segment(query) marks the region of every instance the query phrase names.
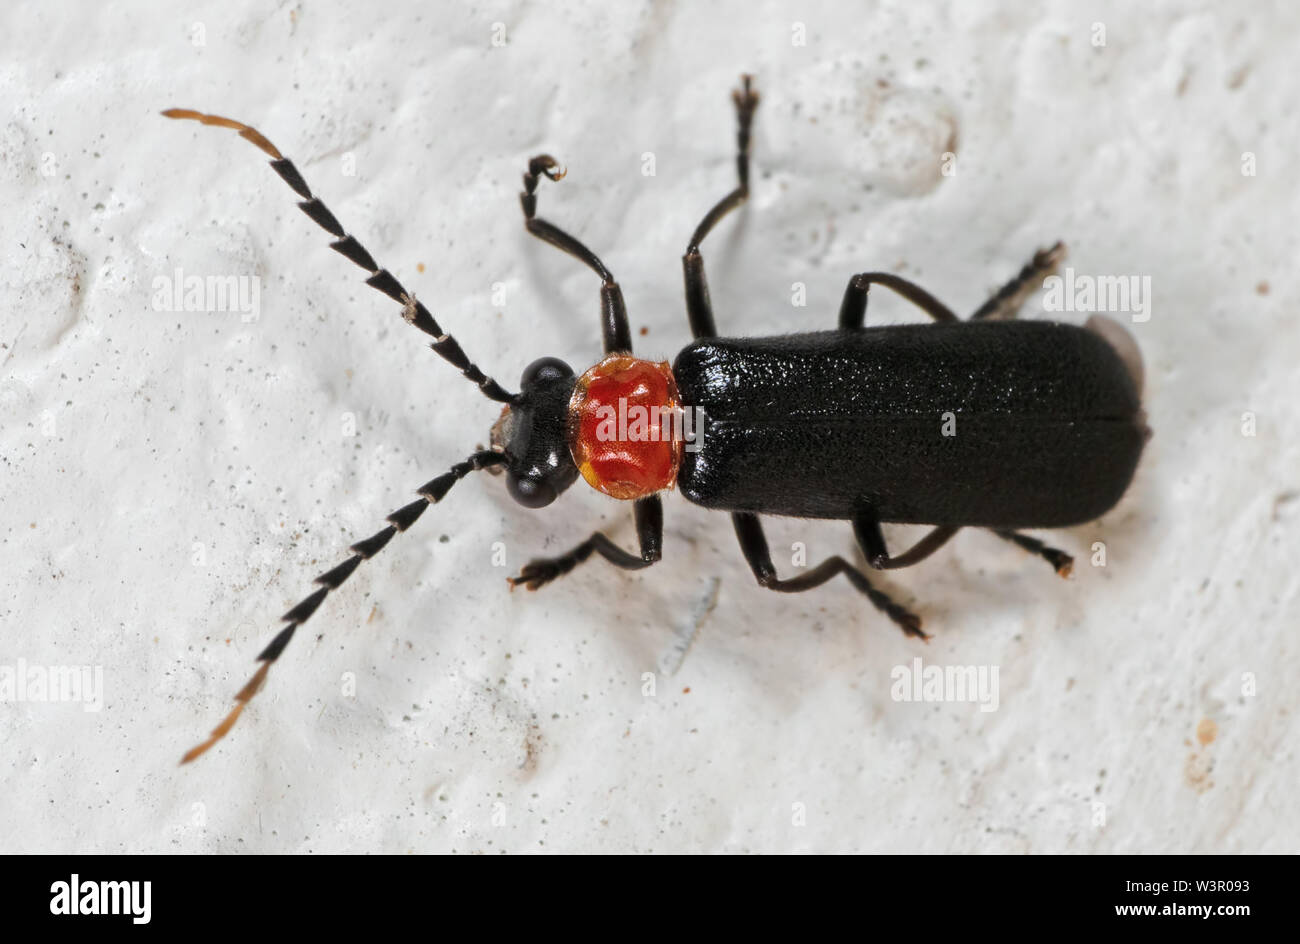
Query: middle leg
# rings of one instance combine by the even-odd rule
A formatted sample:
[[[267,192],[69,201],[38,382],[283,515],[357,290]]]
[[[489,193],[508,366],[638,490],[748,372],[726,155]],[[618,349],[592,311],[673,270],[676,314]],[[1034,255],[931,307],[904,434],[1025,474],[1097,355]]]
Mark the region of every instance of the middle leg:
[[[755,578],[761,586],[778,592],[793,593],[813,589],[841,573],[879,609],[892,619],[907,635],[925,639],[930,638],[922,631],[920,618],[896,602],[885,593],[875,588],[863,572],[838,555],[829,558],[799,577],[781,579],[777,576],[762,525],[757,515],[746,512],[732,513],[735,530],[742,550]]]
[[[694,338],[716,337],[716,330],[700,246],[714,226],[731,211],[745,202],[749,194],[750,132],[753,114],[759,101],[758,93],[751,88],[751,76],[743,75],[741,88],[732,92],[737,118],[737,163],[738,185],[709,211],[695,230],[683,259],[686,299],[689,323]]]

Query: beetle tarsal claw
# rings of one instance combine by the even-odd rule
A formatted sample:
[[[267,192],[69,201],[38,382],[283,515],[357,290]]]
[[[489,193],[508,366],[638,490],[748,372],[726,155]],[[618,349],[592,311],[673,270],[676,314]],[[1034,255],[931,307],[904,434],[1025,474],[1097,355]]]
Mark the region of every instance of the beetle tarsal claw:
[[[1059,240],[1054,245],[1036,253],[1033,264],[1037,268],[1044,270],[1044,274],[1048,274],[1053,270],[1063,261],[1067,254],[1067,246]]]
[[[531,159],[529,163],[529,174],[535,177],[539,174],[553,181],[558,181],[566,175],[567,169],[561,166],[557,160],[548,154],[542,154]]]
[[[906,635],[921,639],[927,642],[932,637],[921,629],[922,623],[920,617],[912,613],[904,611],[903,613],[896,617],[896,621],[904,631]]]
[[[522,568],[518,576],[507,578],[512,590],[522,584],[528,591],[535,591],[555,579],[559,574],[558,569],[548,561],[531,561]]]

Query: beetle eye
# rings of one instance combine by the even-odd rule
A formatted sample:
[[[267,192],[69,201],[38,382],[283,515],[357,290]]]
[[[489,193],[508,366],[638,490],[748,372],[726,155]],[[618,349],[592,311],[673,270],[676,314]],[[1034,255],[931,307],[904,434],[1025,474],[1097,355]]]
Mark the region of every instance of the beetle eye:
[[[526,508],[544,508],[560,496],[549,480],[518,476],[508,473],[506,477],[506,489],[510,496]]]
[[[511,473],[507,478],[507,490],[514,500],[525,507],[534,508],[540,508],[549,505],[558,497],[558,493],[553,485],[548,481],[541,479],[519,477]]]
[[[533,362],[525,368],[521,377],[521,388],[526,390],[539,382],[545,382],[567,378],[575,376],[572,369],[566,362],[554,357],[543,357]]]

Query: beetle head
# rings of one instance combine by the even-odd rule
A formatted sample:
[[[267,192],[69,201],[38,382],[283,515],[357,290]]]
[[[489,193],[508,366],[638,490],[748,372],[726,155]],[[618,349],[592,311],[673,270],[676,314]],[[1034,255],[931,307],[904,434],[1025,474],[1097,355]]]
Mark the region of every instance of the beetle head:
[[[526,368],[521,377],[521,392],[503,411],[491,431],[491,448],[506,455],[507,488],[513,498],[525,507],[538,508],[548,505],[576,479],[578,473],[567,440],[568,407],[575,383],[575,374],[570,366],[557,358],[547,357],[535,361]]]

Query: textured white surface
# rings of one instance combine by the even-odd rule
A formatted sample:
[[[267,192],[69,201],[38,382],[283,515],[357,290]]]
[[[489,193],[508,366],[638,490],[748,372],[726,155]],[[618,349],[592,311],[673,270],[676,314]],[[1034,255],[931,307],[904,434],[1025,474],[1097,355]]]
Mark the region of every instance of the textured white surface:
[[[0,664],[102,665],[105,706],[0,703],[0,851],[1241,851],[1298,849],[1297,740],[1300,319],[1294,5],[1149,4],[1021,3],[740,4],[703,13],[695,5],[405,4],[235,3],[6,5],[0,35],[0,220],[5,268],[0,313]],[[259,152],[230,132],[163,120],[160,108],[188,105],[254,123],[285,151],[347,227],[507,386],[542,353],[585,367],[599,352],[596,279],[522,230],[516,193],[527,156],[546,149],[569,165],[569,178],[541,192],[541,213],[589,241],[624,284],[641,353],[668,358],[688,339],[678,258],[698,217],[733,184],[731,87],[746,69],[761,88],[751,206],[712,236],[705,253],[721,330],[748,334],[830,326],[851,273],[881,268],[914,277],[959,310],[971,310],[1039,246],[1064,238],[1078,273],[1150,275],[1152,318],[1132,328],[1145,355],[1152,439],[1128,497],[1102,521],[1049,536],[1079,559],[1072,582],[988,534],[965,533],[929,561],[881,582],[924,616],[932,643],[909,642],[841,580],[807,596],[777,597],[754,586],[726,519],[668,497],[665,562],[633,577],[594,562],[540,594],[507,593],[504,577],[536,552],[565,548],[599,525],[631,547],[630,514],[580,485],[542,513],[515,507],[496,478],[473,476],[352,578],[302,630],[231,737],[191,768],[175,763],[226,711],[284,610],[419,485],[483,442],[497,410],[439,361],[298,210]],[[1000,709],[892,701],[890,670],[919,656],[934,664],[998,666]],[[153,310],[152,281],[175,271],[261,278],[260,316]],[[771,523],[774,552],[806,541],[810,560],[853,548],[847,524]],[[645,698],[642,684],[717,594],[680,669]],[[917,317],[884,294],[872,301],[874,321]],[[1109,566],[1089,567],[1088,548],[1106,541]],[[807,283],[808,307],[791,307],[791,283]],[[503,542],[510,570],[491,566],[493,542]],[[957,152],[955,176],[937,173],[946,149]]]

